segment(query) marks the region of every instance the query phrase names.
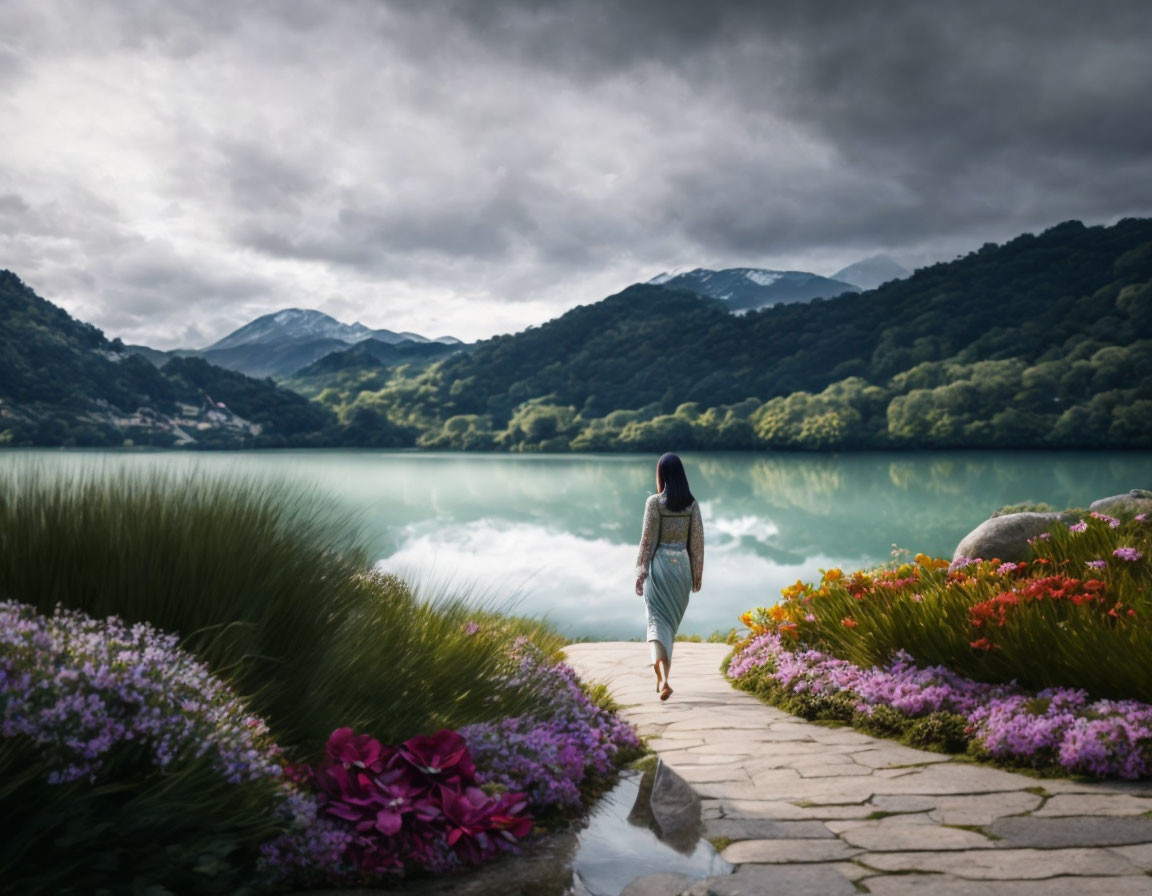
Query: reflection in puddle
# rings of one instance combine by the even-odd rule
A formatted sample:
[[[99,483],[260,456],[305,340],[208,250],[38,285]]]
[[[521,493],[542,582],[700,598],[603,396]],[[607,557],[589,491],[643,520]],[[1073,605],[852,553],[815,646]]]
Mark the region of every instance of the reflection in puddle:
[[[613,789],[601,799],[589,818],[587,827],[578,835],[578,847],[572,862],[573,886],[570,895],[590,893],[594,896],[617,896],[625,886],[637,877],[658,872],[673,872],[700,878],[729,873],[733,867],[721,858],[711,844],[694,833],[676,838],[671,842],[660,839],[654,831],[654,822],[649,803],[653,773],[626,772]]]

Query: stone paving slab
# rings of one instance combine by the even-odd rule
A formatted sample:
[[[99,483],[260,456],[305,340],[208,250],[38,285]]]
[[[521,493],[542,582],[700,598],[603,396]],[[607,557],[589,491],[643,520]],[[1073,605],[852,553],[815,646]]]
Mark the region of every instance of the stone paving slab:
[[[830,894],[859,892],[853,882],[880,896],[931,893],[935,896],[1152,896],[1152,800],[1152,783],[1039,779],[912,748],[848,729],[806,723],[731,687],[718,670],[727,645],[677,643],[670,680],[675,693],[666,704],[658,701],[644,643],[581,643],[567,648],[568,659],[584,681],[603,683],[650,746],[700,797],[705,835],[727,841],[721,855],[738,866],[735,875],[700,882],[682,892],[694,896],[761,893]]]
[[[910,874],[866,878],[864,882],[872,896],[924,896],[927,892],[934,896],[1150,896],[1152,892],[1152,879],[1145,876],[1076,877],[1050,878],[1039,881],[972,881],[939,874]]]

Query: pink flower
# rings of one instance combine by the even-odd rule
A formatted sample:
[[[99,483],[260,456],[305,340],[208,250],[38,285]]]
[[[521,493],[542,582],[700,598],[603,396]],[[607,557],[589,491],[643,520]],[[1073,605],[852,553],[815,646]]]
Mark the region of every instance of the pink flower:
[[[911,599],[915,602],[922,602],[924,599],[923,595],[919,593],[911,595]]]
[[[1082,520],[1074,524],[1069,524],[1068,528],[1071,533],[1081,533],[1087,530],[1087,522]]]

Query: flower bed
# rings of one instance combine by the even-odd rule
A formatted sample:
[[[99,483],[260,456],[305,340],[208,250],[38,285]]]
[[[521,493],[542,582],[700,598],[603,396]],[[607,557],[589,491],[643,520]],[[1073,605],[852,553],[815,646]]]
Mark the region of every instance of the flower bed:
[[[283,779],[281,755],[261,720],[251,715],[242,701],[201,663],[177,646],[177,639],[142,623],[129,627],[114,619],[98,621],[73,611],[43,617],[27,605],[0,602],[0,778],[6,782],[0,797],[0,815],[25,819],[0,856],[0,874],[14,892],[92,892],[136,878],[181,893],[229,892],[252,879],[260,844],[292,828],[296,817],[315,815],[316,803]],[[329,863],[343,850],[340,831],[321,825],[305,843],[312,863]]]
[[[1097,697],[1152,701],[1152,664],[1147,661],[1152,640],[1152,522],[1140,515],[1126,522],[1095,513],[1070,526],[1060,523],[1033,543],[1035,557],[1020,563],[961,558],[952,563],[919,555],[912,561],[846,575],[837,569],[827,570],[815,586],[800,582],[783,590],[783,601],[769,609],[759,608],[742,617],[753,633],[775,631],[790,642],[812,647],[864,667],[885,664],[902,649],[923,665],[944,665],[973,679],[992,683],[1014,681],[1037,690],[1050,687],[1082,688]]]
[[[738,646],[727,670],[735,683],[805,717],[846,720],[874,733],[900,736],[915,745],[960,749],[1006,762],[1101,776],[1141,777],[1152,774],[1152,665],[1148,661],[1152,632],[1152,523],[1141,514],[1127,521],[1095,513],[1071,524],[1060,523],[1033,541],[1034,558],[1022,563],[960,558],[952,563],[923,555],[872,571],[827,570],[815,586],[800,582],[784,590],[781,603],[743,615],[752,637]]]
[[[903,651],[885,665],[864,668],[815,650],[797,649],[773,631],[757,635],[734,652],[726,672],[735,684],[806,718],[846,721],[874,734],[900,737],[915,746],[968,751],[979,758],[991,758],[1011,764],[1099,776],[1134,778],[1152,775],[1152,705],[1133,701],[1091,700],[1083,689],[1051,688],[1033,694],[1011,684],[998,685],[975,682],[941,666],[920,667]]]
[[[394,748],[346,727],[333,732],[318,766],[288,766],[266,727],[226,685],[168,635],[142,623],[132,626],[64,610],[48,618],[29,606],[0,602],[0,774],[7,785],[0,797],[0,813],[28,817],[24,839],[0,855],[0,872],[8,884],[30,891],[95,891],[115,880],[138,879],[181,893],[229,892],[257,879],[280,885],[318,883],[353,885],[410,872],[440,872],[484,861],[512,849],[533,830],[533,815],[580,808],[584,796],[608,779],[623,757],[640,746],[634,730],[584,694],[569,666],[551,661],[526,638],[516,641],[509,690],[528,685],[549,696],[547,715],[522,716],[411,738]]]

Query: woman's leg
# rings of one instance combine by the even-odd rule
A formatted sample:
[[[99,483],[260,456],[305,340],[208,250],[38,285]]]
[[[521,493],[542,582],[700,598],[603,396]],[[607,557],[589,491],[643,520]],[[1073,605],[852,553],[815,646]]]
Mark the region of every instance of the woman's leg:
[[[657,680],[657,690],[660,695],[661,700],[667,700],[673,691],[668,682],[670,666],[670,661],[663,643],[656,639],[649,641],[651,653],[653,660],[653,666]]]

